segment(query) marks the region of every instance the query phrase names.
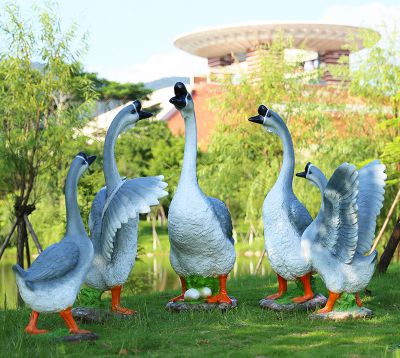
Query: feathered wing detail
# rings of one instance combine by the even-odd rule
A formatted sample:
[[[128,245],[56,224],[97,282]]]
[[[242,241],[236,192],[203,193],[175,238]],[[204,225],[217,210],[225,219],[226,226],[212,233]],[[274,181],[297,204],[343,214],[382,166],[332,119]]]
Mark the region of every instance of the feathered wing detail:
[[[323,197],[323,207],[318,215],[318,219],[316,222],[318,234],[316,238],[323,246],[327,247],[330,252],[344,263],[351,263],[357,246],[358,236],[358,214],[357,210],[358,184],[358,174],[355,167],[347,163],[344,163],[336,169],[326,186]]]
[[[68,241],[62,241],[52,245],[45,249],[25,272],[23,276],[25,282],[28,287],[34,290],[34,283],[38,281],[55,279],[63,276],[76,267],[79,259],[79,248],[75,243]]]
[[[312,218],[309,213],[307,209],[305,207],[301,202],[297,200],[293,200],[291,203],[289,212],[288,212],[291,224],[292,223],[293,223],[298,232],[299,236],[301,237],[306,228],[312,223]]]
[[[362,168],[358,171],[359,175],[359,193],[357,202],[359,215],[358,216],[358,236],[357,253],[364,254],[370,250],[375,236],[376,220],[383,206],[385,181],[387,177],[385,173],[385,167],[379,160],[375,160]]]
[[[207,197],[218,220],[225,236],[227,236],[230,241],[234,244],[233,235],[233,228],[230,214],[228,209],[225,203],[218,199],[211,197]]]
[[[131,219],[133,219],[140,213],[146,213],[150,212],[150,206],[159,205],[159,199],[169,194],[163,190],[168,184],[162,181],[164,176],[156,177],[149,177],[137,178],[124,181],[121,184],[106,200],[101,217],[101,244],[102,254],[106,261],[110,262],[113,253],[115,236],[117,231],[126,223]]]

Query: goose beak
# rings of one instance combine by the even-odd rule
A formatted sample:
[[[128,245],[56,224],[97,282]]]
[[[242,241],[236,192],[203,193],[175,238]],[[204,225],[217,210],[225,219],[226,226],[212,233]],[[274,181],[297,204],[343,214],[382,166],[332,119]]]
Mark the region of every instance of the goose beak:
[[[251,122],[261,124],[265,123],[264,122],[264,117],[261,115],[257,115],[259,116],[254,116],[249,118],[248,120]]]
[[[96,156],[94,154],[93,156],[89,156],[87,159],[88,164],[89,166],[96,160]]]
[[[140,111],[138,112],[139,116],[139,120],[145,119],[153,116],[154,115],[150,112],[142,111]]]
[[[180,109],[184,108],[186,105],[186,101],[185,97],[175,97],[177,96],[173,97],[168,101],[172,104],[177,108]]]
[[[136,109],[131,111],[133,112],[131,113],[135,113],[135,110],[138,114],[139,115],[139,119],[137,120],[145,119],[151,117],[153,114],[149,112],[143,111],[141,110],[142,106],[140,101],[138,100],[136,100],[132,103],[135,108]]]
[[[169,102],[179,109],[185,108],[186,104],[186,97],[188,93],[188,92],[185,86],[182,82],[177,82],[174,87],[174,90],[175,96],[170,99]]]
[[[295,174],[297,175],[295,176],[299,177],[306,178],[306,172],[300,172]]]

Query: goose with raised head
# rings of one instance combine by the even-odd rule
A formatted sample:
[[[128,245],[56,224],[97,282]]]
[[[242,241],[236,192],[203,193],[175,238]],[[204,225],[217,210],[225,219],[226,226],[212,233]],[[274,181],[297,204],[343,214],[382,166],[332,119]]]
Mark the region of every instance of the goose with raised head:
[[[180,112],[185,122],[185,141],[183,165],[178,185],[169,208],[168,223],[168,229],[171,249],[170,254],[171,265],[180,278],[182,286],[182,293],[170,301],[183,300],[187,288],[185,277],[192,275],[199,275],[205,277],[219,277],[219,293],[208,298],[208,303],[232,303],[227,293],[226,286],[227,276],[233,267],[236,257],[232,235],[232,226],[230,214],[225,204],[220,200],[206,196],[198,185],[197,176],[197,135],[196,120],[193,100],[183,83],[177,82],[174,88],[175,96],[169,100]]]
[[[278,277],[278,293],[268,296],[267,299],[277,299],[287,292],[287,281],[300,279],[304,288],[304,295],[293,299],[293,302],[300,303],[312,299],[314,295],[311,285],[311,268],[308,262],[303,258],[301,250],[301,237],[304,231],[313,220],[307,210],[294,194],[292,185],[294,174],[295,158],[292,140],[287,126],[279,115],[261,104],[258,109],[259,115],[249,118],[249,121],[263,125],[266,130],[275,134],[281,139],[283,146],[283,164],[277,180],[265,198],[263,206],[263,220],[264,226],[265,248],[272,268]]]
[[[121,110],[113,120],[107,132],[104,147],[104,173],[106,185],[96,195],[91,208],[89,219],[89,225],[94,248],[94,257],[93,262],[85,281],[88,286],[93,287],[102,291],[111,290],[111,311],[129,315],[136,312],[120,305],[120,298],[122,286],[126,281],[134,265],[137,253],[138,228],[139,214],[150,212],[150,206],[159,204],[159,199],[167,195],[167,191],[162,190],[168,186],[163,180],[163,176],[147,177],[130,179],[122,178],[118,171],[114,151],[117,138],[123,132],[135,126],[139,120],[149,118],[152,114],[141,110],[141,103],[136,100]]]
[[[74,159],[68,173],[65,186],[65,195],[67,224],[66,233],[61,241],[46,248],[37,258],[27,270],[23,270],[19,265],[13,266],[20,294],[25,303],[33,309],[29,323],[24,331],[31,334],[40,334],[48,332],[37,328],[39,313],[51,313],[58,312],[64,320],[68,327],[70,332],[74,334],[85,333],[89,331],[79,329],[71,314],[71,308],[88,271],[93,258],[93,246],[86,232],[81,217],[77,199],[77,186],[79,179],[91,163],[95,160],[95,156],[87,157],[85,153],[80,152]]]
[[[302,238],[302,248],[304,257],[309,261],[313,268],[321,277],[329,291],[329,298],[325,306],[319,313],[331,312],[335,303],[343,292],[355,294],[357,304],[361,307],[362,303],[359,294],[369,283],[374,272],[377,255],[376,251],[366,255],[371,249],[373,241],[377,217],[383,205],[385,180],[386,179],[385,166],[378,161],[374,161],[357,171],[353,165],[345,163],[338,167],[328,182],[320,169],[308,162],[304,172],[295,175],[305,178],[320,190],[322,197],[322,201],[319,213],[315,219],[304,232]]]

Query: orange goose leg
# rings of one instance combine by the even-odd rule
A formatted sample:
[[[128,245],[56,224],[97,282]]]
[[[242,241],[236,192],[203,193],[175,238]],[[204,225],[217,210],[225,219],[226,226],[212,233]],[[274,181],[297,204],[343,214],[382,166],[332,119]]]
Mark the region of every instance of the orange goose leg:
[[[226,282],[228,275],[220,275],[219,278],[220,290],[218,294],[208,298],[207,301],[209,303],[226,303],[231,304],[232,302],[227,293],[226,286]]]
[[[358,307],[362,307],[363,305],[363,303],[360,297],[359,293],[356,293],[355,295],[356,303]]]
[[[320,309],[317,313],[327,313],[332,311],[335,303],[341,296],[341,293],[336,293],[329,291],[329,297],[327,302],[324,308]]]
[[[300,277],[300,281],[301,280],[304,287],[304,295],[299,297],[293,298],[292,301],[296,303],[303,303],[313,298],[314,296],[311,285],[311,273],[307,273],[306,275]]]
[[[182,289],[182,293],[179,295],[171,299],[170,298],[170,302],[184,301],[184,295],[187,289],[186,282],[184,278],[184,277],[179,276],[181,284]]]
[[[111,290],[112,299],[111,306],[111,310],[114,312],[126,315],[131,315],[136,313],[137,311],[129,309],[120,305],[120,299],[122,286],[120,285],[116,285],[118,286],[114,286]]]
[[[32,310],[30,320],[24,331],[27,333],[32,334],[43,334],[49,332],[46,330],[42,330],[37,328],[37,325],[39,314],[37,311]]]
[[[277,275],[279,287],[278,289],[278,293],[267,296],[266,299],[274,300],[281,297],[281,296],[287,292],[287,281],[282,277],[278,274]]]
[[[66,324],[69,329],[69,332],[73,334],[82,334],[91,333],[91,332],[87,330],[80,330],[72,315],[71,311],[71,307],[68,308],[59,312],[60,315],[64,320]]]

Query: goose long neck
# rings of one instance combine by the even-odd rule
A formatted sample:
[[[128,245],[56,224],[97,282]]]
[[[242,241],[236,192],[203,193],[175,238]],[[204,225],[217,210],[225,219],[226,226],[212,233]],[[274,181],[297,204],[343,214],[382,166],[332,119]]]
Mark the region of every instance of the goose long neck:
[[[115,158],[115,149],[116,141],[119,135],[123,130],[123,121],[117,116],[112,122],[107,132],[105,140],[104,149],[104,167],[103,169],[106,183],[107,191],[108,196],[118,184],[121,180],[118,170]]]
[[[288,188],[292,189],[292,185],[294,173],[295,160],[293,144],[291,136],[287,127],[285,123],[281,119],[277,119],[278,123],[276,127],[277,133],[280,138],[282,142],[283,148],[283,162],[281,170],[277,181],[278,185]]]
[[[86,233],[79,209],[77,194],[77,186],[79,178],[78,170],[75,168],[71,168],[68,174],[66,182],[65,193],[66,210],[67,224],[67,234],[73,237],[77,234]]]
[[[185,182],[187,186],[187,184],[193,184],[197,185],[197,134],[196,119],[195,115],[194,110],[184,110],[181,112],[185,122],[185,140],[184,153],[183,164],[179,184]]]

